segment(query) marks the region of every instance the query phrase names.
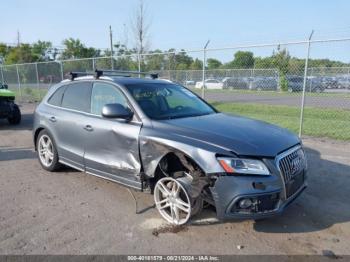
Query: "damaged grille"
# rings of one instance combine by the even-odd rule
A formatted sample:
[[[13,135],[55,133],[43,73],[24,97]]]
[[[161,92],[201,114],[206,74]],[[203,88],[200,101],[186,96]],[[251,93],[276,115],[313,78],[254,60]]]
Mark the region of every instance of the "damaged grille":
[[[277,164],[282,175],[284,179],[286,191],[287,198],[293,195],[300,187],[304,181],[304,175],[303,171],[306,166],[306,161],[304,153],[301,147],[297,147],[287,151],[287,152],[281,154],[277,159]]]

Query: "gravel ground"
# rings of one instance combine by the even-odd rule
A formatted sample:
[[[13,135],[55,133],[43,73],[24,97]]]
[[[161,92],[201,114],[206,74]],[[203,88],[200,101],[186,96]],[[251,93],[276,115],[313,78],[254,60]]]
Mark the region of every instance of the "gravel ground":
[[[149,208],[152,204],[152,196],[134,191],[139,210],[145,210],[140,214],[135,214],[135,203],[129,191],[123,186],[70,169],[55,173],[46,172],[40,167],[33,149],[31,138],[31,128],[33,105],[26,105],[21,108],[23,113],[23,123],[16,127],[9,126],[6,121],[0,121],[0,254],[321,254],[331,251],[338,255],[349,254],[350,218],[349,190],[350,182],[350,143],[308,138],[304,139],[309,159],[309,189],[280,216],[259,222],[249,221],[241,221],[218,223],[211,218],[214,214],[212,210],[207,210],[189,225],[181,227],[171,227],[165,224],[155,209]]]

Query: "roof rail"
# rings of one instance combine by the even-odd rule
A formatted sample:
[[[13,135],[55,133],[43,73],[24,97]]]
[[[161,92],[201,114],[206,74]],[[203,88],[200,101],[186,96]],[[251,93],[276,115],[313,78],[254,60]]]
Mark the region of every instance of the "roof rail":
[[[91,73],[87,72],[71,72],[73,71],[69,72],[69,78],[72,82],[75,78],[82,76],[87,76],[92,75]]]
[[[96,69],[95,72],[95,77],[98,78],[101,76],[105,75],[106,76],[120,76],[129,77],[132,75],[149,75],[152,79],[156,79],[158,78],[158,74],[156,73],[145,72],[137,71],[132,71],[114,70],[100,70]]]
[[[131,75],[149,75],[152,79],[156,79],[158,78],[158,74],[157,73],[153,73],[136,71],[132,71],[112,70],[99,70],[97,69],[93,72],[87,72],[89,71],[83,72],[70,72],[69,74],[69,78],[72,82],[75,78],[82,76],[93,76],[97,79],[98,79],[102,76],[114,76],[131,77]]]

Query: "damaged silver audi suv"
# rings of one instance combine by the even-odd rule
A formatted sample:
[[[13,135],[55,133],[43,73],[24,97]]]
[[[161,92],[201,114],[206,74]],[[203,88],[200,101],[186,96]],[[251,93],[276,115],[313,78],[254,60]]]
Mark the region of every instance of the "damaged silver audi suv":
[[[306,187],[307,163],[303,147],[299,138],[285,129],[260,121],[244,117],[222,113],[188,89],[174,82],[158,79],[156,74],[147,75],[146,73],[136,72],[97,70],[91,73],[71,72],[69,78],[52,87],[36,109],[34,117],[33,139],[41,166],[47,171],[57,171],[63,164],[93,175],[154,195],[155,206],[162,217],[170,223],[178,225],[183,224],[202,211],[203,207],[214,207],[218,220],[235,219],[261,219],[281,213]]]

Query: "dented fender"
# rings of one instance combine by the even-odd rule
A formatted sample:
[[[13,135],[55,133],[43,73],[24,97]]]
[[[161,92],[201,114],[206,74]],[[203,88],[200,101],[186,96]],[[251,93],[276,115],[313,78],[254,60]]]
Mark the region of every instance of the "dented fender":
[[[228,155],[233,154],[228,151],[209,144],[205,142],[181,135],[176,134],[176,132],[166,132],[152,128],[143,127],[140,133],[139,144],[140,142],[140,153],[144,174],[149,177],[154,177],[158,164],[164,156],[171,152],[179,152],[185,154],[195,162],[205,174],[223,172],[223,170],[216,159],[216,154],[220,153]]]

